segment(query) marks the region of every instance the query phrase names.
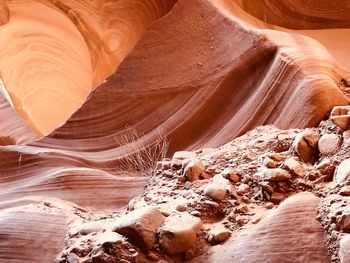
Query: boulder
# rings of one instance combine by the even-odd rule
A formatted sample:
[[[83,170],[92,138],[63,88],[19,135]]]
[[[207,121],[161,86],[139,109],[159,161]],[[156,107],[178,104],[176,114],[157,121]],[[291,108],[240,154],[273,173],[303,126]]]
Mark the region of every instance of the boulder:
[[[224,185],[221,184],[209,183],[204,190],[204,194],[208,197],[216,201],[221,201],[225,199],[226,198],[227,190],[226,192],[227,187]]]
[[[330,115],[330,118],[334,124],[345,130],[348,128],[350,121],[350,113],[349,115],[350,107],[348,106],[337,106],[333,108]]]
[[[184,176],[191,182],[192,182],[199,179],[200,175],[205,171],[205,166],[201,160],[195,159],[188,163],[184,170]]]
[[[147,251],[153,248],[156,243],[156,235],[157,229],[165,222],[165,218],[162,214],[158,208],[149,206],[134,210],[129,213],[121,218],[121,222],[113,228],[113,231],[125,236],[131,239],[135,243],[142,249]]]
[[[293,148],[299,157],[303,162],[311,162],[317,149],[317,145],[320,138],[320,137],[319,133],[311,130],[307,130],[297,135],[292,144]]]
[[[336,154],[339,150],[341,146],[342,142],[338,135],[336,134],[326,134],[322,136],[318,142],[318,147],[320,154],[324,156],[328,156]]]
[[[348,180],[349,179],[350,171],[350,159],[345,159],[347,160],[342,161],[339,165],[336,171],[334,178],[337,183],[341,183]]]
[[[262,171],[253,175],[253,178],[258,181],[270,181],[274,182],[287,180],[292,178],[290,177],[292,177],[288,171],[280,168],[275,168],[271,169],[265,169]]]
[[[287,158],[289,159],[285,160],[284,165],[294,174],[300,177],[303,177],[305,174],[304,170],[302,166],[299,161],[298,161],[293,158]]]
[[[201,227],[201,219],[197,217],[193,216],[186,212],[170,215],[166,220],[160,232],[160,244],[162,248],[166,253],[171,254],[175,254],[183,252],[193,247],[196,239],[196,236],[199,231]]]

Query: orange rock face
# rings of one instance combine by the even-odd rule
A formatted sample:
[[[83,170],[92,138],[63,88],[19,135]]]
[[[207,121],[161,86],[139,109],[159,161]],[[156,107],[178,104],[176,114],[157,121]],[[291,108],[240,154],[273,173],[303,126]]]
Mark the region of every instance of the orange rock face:
[[[0,260],[22,262],[52,262],[63,247],[64,239],[73,221],[88,217],[85,213],[98,210],[102,213],[122,207],[132,198],[142,193],[148,178],[117,170],[121,161],[139,150],[148,151],[156,141],[160,133],[170,141],[169,157],[175,152],[219,147],[260,125],[271,124],[283,129],[317,126],[335,106],[349,104],[350,34],[349,4],[347,0],[321,1],[281,0],[16,0],[0,0],[0,223]],[[264,231],[264,223],[232,247],[233,251],[224,253],[224,259],[240,258],[240,250],[253,250],[245,242],[255,242]],[[283,225],[301,214],[301,223],[312,220],[299,211],[300,202],[295,199],[295,206],[288,205],[278,208],[283,217],[271,216],[271,220]],[[309,251],[317,251],[322,245],[321,228],[312,221],[309,226],[314,236],[303,235],[304,240],[316,238],[316,242],[309,245]],[[251,262],[270,251],[280,240],[278,236],[273,236],[272,241],[248,256],[246,262]],[[18,258],[12,258],[17,240],[35,240],[28,249],[18,252]],[[204,162],[196,179],[204,177],[208,181],[214,173],[221,173],[214,168],[200,176],[207,167]],[[46,248],[46,256],[38,257],[40,246],[50,236],[56,240]],[[306,256],[301,258],[326,263],[329,259],[322,249],[318,257]],[[120,139],[131,131],[141,135],[122,145]],[[314,197],[307,197],[307,210],[312,212],[319,201]],[[35,224],[44,225],[44,236],[35,237]],[[185,158],[171,168],[185,166],[192,160]],[[318,177],[303,166],[303,177]],[[320,163],[317,146],[312,153],[316,165]],[[189,260],[195,256],[192,250],[186,250],[184,257]],[[195,180],[185,187],[203,185]],[[281,166],[281,160],[274,161],[274,166]],[[186,176],[182,176],[177,182],[187,181]],[[300,251],[309,244],[301,242]],[[339,150],[343,141],[339,132]],[[284,198],[285,193],[271,192]],[[250,158],[249,152],[245,152],[245,160]],[[254,189],[246,181],[246,189]],[[286,234],[295,230],[288,226]],[[214,201],[208,201],[214,207],[218,206]],[[215,252],[212,260],[219,261]],[[167,172],[169,179],[174,174]]]

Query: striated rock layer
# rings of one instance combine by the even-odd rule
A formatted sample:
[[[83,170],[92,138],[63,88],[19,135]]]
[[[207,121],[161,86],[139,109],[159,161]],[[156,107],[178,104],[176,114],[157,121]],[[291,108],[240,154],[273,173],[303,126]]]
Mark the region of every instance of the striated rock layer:
[[[318,1],[317,6],[309,1],[279,1],[265,0],[260,2],[245,0],[100,0],[0,0],[0,77],[1,81],[0,108],[0,216],[3,228],[0,232],[0,259],[10,260],[16,247],[14,243],[28,233],[23,240],[38,240],[32,232],[33,224],[44,225],[48,236],[56,229],[55,243],[47,249],[47,257],[38,258],[37,245],[21,252],[14,262],[50,262],[60,250],[69,219],[56,226],[56,215],[45,216],[24,207],[31,204],[40,206],[48,198],[58,198],[92,210],[111,210],[125,205],[129,199],[140,194],[147,178],[131,174],[116,174],[116,167],[130,150],[149,146],[156,141],[159,131],[171,141],[170,151],[211,147],[217,147],[259,125],[272,124],[280,128],[306,127],[317,125],[335,105],[349,104],[347,82],[350,57],[347,51],[349,23],[347,1]],[[119,138],[134,129],[142,135],[140,139],[121,146]],[[310,244],[312,249],[318,246]]]

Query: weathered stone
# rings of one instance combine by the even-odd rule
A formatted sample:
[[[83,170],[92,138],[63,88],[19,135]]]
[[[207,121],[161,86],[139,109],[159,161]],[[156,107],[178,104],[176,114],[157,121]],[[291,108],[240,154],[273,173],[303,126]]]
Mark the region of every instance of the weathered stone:
[[[275,168],[271,169],[265,169],[262,171],[253,175],[253,178],[258,181],[270,181],[274,182],[287,180],[292,178],[290,177],[292,177],[288,171],[280,168]]]
[[[162,248],[166,253],[171,254],[175,254],[183,252],[193,247],[197,234],[201,227],[201,220],[197,217],[195,217],[185,212],[184,213],[180,213],[169,216],[164,224],[160,233],[160,244]]]
[[[260,184],[263,190],[264,190],[270,193],[274,192],[274,187],[273,187],[267,182],[261,182]]]
[[[178,159],[173,159],[171,163],[171,167],[175,169],[180,169],[182,168],[182,164],[183,164],[182,160]]]
[[[174,159],[184,160],[187,159],[194,159],[196,158],[196,154],[195,152],[187,151],[178,151],[174,153],[173,158]]]
[[[238,187],[237,192],[240,194],[248,193],[250,190],[250,189],[249,185],[245,184],[240,184]]]
[[[349,180],[350,170],[350,159],[345,159],[347,160],[342,161],[339,165],[336,171],[336,173],[334,177],[336,182],[339,183],[343,183],[341,182],[347,181]]]
[[[337,223],[336,223],[339,230],[345,231],[349,231],[350,229],[350,214],[346,213],[347,214],[342,214],[339,219]]]
[[[295,151],[299,157],[303,162],[311,162],[314,156],[318,141],[319,141],[320,137],[319,133],[311,130],[307,130],[297,135],[293,142],[293,147]]]
[[[347,234],[343,236],[340,241],[339,254],[340,263],[349,263],[350,261],[350,235],[348,234]]]
[[[335,168],[335,167],[330,160],[326,158],[327,159],[323,159],[316,167],[316,168],[320,173],[324,175],[333,176]]]
[[[271,157],[266,157],[264,158],[263,159],[263,164],[268,168],[276,168],[278,165],[278,163],[270,158]]]
[[[229,181],[236,183],[240,181],[240,179],[238,175],[235,173],[237,172],[235,172],[230,169],[225,169],[222,173],[222,175],[226,177]]]
[[[337,134],[326,134],[322,136],[318,142],[318,148],[321,155],[326,156],[333,155],[338,152],[341,146],[342,141],[341,140]]]
[[[350,121],[350,113],[349,115],[350,107],[348,106],[337,106],[333,108],[330,115],[330,118],[334,124],[345,130],[346,129],[348,128]]]
[[[136,243],[141,249],[145,250],[149,250],[153,248],[156,243],[156,235],[157,229],[165,222],[165,218],[157,207],[145,207],[134,210],[120,219],[123,220],[116,226],[114,227],[113,231],[126,236]]]
[[[300,177],[303,177],[305,174],[304,170],[302,166],[299,161],[298,161],[293,158],[287,158],[289,159],[285,160],[284,165],[294,174]]]
[[[220,184],[210,183],[212,184],[208,184],[204,190],[204,194],[210,198],[216,201],[221,201],[225,199],[227,193],[226,188],[224,185]]]
[[[205,166],[201,160],[195,159],[197,160],[193,160],[189,163],[188,164],[184,170],[184,174],[187,179],[188,180],[192,182],[199,179],[199,177],[205,170]]]
[[[219,229],[214,229],[209,232],[207,236],[207,240],[209,244],[214,245],[221,243],[228,239],[231,235],[231,233],[227,230],[224,228],[217,228]]]
[[[285,197],[285,195],[281,193],[275,192],[273,192],[271,196],[271,201],[275,202],[279,202],[283,200]]]
[[[341,188],[339,192],[340,195],[346,196],[350,196],[350,186],[345,186]]]

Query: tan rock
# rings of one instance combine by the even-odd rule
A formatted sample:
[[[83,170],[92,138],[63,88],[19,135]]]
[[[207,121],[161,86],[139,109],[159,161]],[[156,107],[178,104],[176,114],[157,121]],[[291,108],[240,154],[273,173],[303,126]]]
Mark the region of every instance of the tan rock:
[[[317,144],[320,138],[320,137],[319,133],[311,130],[307,130],[297,135],[293,142],[293,147],[295,151],[299,157],[303,162],[311,162],[314,156],[315,151],[317,148]]]
[[[345,130],[346,129],[348,128],[350,121],[350,113],[349,115],[350,107],[348,106],[337,106],[333,108],[330,115],[330,118],[334,124]]]
[[[350,159],[345,159],[347,160],[342,161],[339,165],[336,171],[334,178],[337,183],[341,183],[349,180],[350,170]]]
[[[250,189],[249,185],[245,184],[240,184],[237,189],[237,192],[240,194],[248,193],[250,190]]]
[[[188,181],[192,182],[199,179],[200,175],[205,171],[205,166],[203,162],[201,160],[195,159],[188,163],[188,164],[184,170],[184,174]]]
[[[303,177],[305,174],[304,170],[302,166],[299,161],[298,161],[293,158],[289,158],[285,160],[284,165],[294,174],[300,177]]]
[[[173,158],[174,159],[184,160],[187,159],[194,159],[196,158],[196,154],[195,152],[187,151],[178,151],[174,153]]]
[[[279,202],[283,200],[285,197],[285,195],[281,193],[275,192],[273,192],[271,196],[271,201],[275,202]]]
[[[192,216],[186,212],[180,213],[169,216],[164,224],[160,233],[160,244],[162,248],[166,253],[171,254],[175,254],[183,252],[193,247],[197,234],[201,227],[201,222],[200,218]]]
[[[221,201],[225,199],[227,194],[226,187],[225,185],[212,183],[210,184],[208,184],[204,190],[204,194],[210,198],[216,201]]]
[[[276,168],[278,165],[278,163],[270,158],[271,157],[267,157],[263,158],[263,165],[264,165],[268,168]]]
[[[253,175],[253,178],[259,181],[270,181],[274,182],[287,180],[292,178],[290,177],[292,177],[288,171],[280,168],[275,168],[271,169],[265,169],[262,171]]]
[[[231,232],[224,228],[215,228],[217,229],[213,229],[208,233],[207,238],[207,240],[209,244],[214,245],[221,243],[228,239],[231,235]]]
[[[322,136],[318,142],[318,148],[321,155],[326,156],[333,155],[338,152],[341,146],[342,142],[338,135],[336,134],[326,134]]]
[[[141,249],[145,250],[149,250],[153,248],[156,243],[156,235],[157,229],[165,222],[165,218],[162,214],[158,208],[154,207],[148,206],[131,211],[130,213],[121,218],[122,221],[116,226],[114,227],[113,231],[126,236],[135,242]]]
[[[324,175],[328,175],[332,176],[334,173],[335,167],[330,160],[326,158],[327,159],[323,159],[316,167],[316,168],[320,173]]]

